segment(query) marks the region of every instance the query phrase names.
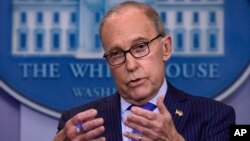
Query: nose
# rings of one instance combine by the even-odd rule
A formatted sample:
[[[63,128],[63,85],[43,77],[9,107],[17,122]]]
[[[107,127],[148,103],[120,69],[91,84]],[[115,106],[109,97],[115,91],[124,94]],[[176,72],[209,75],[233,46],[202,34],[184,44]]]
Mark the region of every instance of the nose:
[[[136,57],[135,59],[131,54],[132,53],[126,53],[126,60],[125,64],[126,62],[126,67],[129,72],[131,72],[137,69],[138,65],[137,67]]]

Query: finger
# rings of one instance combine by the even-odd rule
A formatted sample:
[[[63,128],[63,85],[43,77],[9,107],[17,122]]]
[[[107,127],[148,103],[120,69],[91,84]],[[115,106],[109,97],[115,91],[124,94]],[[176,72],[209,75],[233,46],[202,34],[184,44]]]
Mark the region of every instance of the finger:
[[[106,138],[105,137],[101,137],[93,140],[91,141],[106,141]]]
[[[133,115],[128,115],[126,119],[124,120],[124,124],[129,127],[140,132],[142,132],[143,128],[142,130],[143,126],[141,124],[140,122],[139,124],[140,120],[138,123],[138,119],[137,121]]]
[[[149,120],[143,117],[137,116],[139,115],[131,114],[130,115],[129,114],[125,120],[124,119],[124,124],[129,127],[135,130],[137,130],[142,133],[145,137],[156,137],[158,133],[154,131],[160,131],[158,130],[154,130],[159,128],[155,125],[156,122],[152,120]]]
[[[99,139],[100,138],[99,135],[100,137],[102,133],[103,134],[105,130],[104,126],[100,126],[96,128],[87,132],[81,134],[77,136],[74,140],[75,141],[91,140]]]
[[[167,108],[164,103],[164,97],[163,96],[159,96],[157,100],[157,108],[158,108],[160,113],[164,115],[167,114],[169,114],[169,110],[168,112]]]
[[[134,113],[130,114],[129,114],[124,121],[124,124],[130,127],[131,128],[139,130],[141,129],[135,128],[136,127],[129,125],[132,124],[136,124],[136,125],[144,127],[149,128],[153,126],[153,120],[150,120],[145,117],[143,117],[139,115],[133,114]]]
[[[71,139],[75,137],[76,135],[77,137],[76,127],[78,123],[79,122],[92,119],[93,118],[97,115],[97,111],[94,109],[89,109],[91,110],[87,110],[83,112],[79,113],[67,121],[65,125],[65,132],[67,137]]]
[[[131,108],[131,112],[139,116],[144,117],[151,120],[155,119],[157,115],[155,115],[157,114],[153,112],[142,108],[140,107],[134,106]]]
[[[104,137],[99,137],[99,138],[91,140],[92,141],[106,141],[106,138]],[[75,140],[70,140],[73,141],[83,141],[79,139],[73,139]]]
[[[138,131],[143,135],[146,137],[153,137],[157,136],[157,132],[156,134],[155,131],[150,129],[151,128],[141,126],[137,124],[133,123],[126,123],[125,125],[133,129],[133,130],[137,130]]]
[[[93,129],[103,125],[104,121],[103,118],[98,118],[91,120],[87,121],[84,123],[82,124],[84,125],[82,125],[84,129],[83,128],[84,132],[85,132],[89,131]]]
[[[171,115],[164,103],[164,99],[163,96],[159,96],[157,100],[157,106],[159,110],[159,111],[163,116],[163,117],[165,120],[168,126],[168,129],[175,130],[175,128],[173,120]],[[168,130],[164,130],[165,132]],[[166,134],[168,134],[167,132]]]
[[[97,110],[95,109],[91,109],[87,110],[83,112],[81,112],[76,115],[72,118],[72,122],[74,125],[78,123],[80,121],[84,122],[85,121],[89,120],[90,119],[94,119],[92,118],[96,117],[97,113]]]
[[[127,131],[123,133],[124,136],[130,139],[137,141],[143,141],[141,140],[145,141],[148,140],[141,135],[135,134],[131,132],[127,132]]]

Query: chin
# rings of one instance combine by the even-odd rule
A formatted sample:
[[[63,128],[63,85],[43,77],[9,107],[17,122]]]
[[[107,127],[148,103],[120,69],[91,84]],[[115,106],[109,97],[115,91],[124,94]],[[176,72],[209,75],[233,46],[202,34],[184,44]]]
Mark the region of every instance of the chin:
[[[137,100],[140,100],[145,99],[149,97],[150,97],[150,96],[149,92],[145,91],[145,89],[140,91],[135,91],[130,93],[131,97]]]

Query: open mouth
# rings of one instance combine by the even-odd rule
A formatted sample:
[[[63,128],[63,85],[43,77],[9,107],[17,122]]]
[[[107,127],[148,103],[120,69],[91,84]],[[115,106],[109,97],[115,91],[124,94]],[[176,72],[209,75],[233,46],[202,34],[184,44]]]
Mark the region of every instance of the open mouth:
[[[142,84],[143,84],[144,80],[139,78],[134,80],[129,81],[128,86],[131,87],[136,87]]]

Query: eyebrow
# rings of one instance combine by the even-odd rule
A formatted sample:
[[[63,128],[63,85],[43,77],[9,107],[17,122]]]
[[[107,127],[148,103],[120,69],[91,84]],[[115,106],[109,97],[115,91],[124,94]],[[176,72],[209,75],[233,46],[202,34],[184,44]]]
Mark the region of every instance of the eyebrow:
[[[105,54],[109,54],[114,51],[122,51],[124,50],[120,47],[116,45],[113,47],[111,48],[113,49],[107,50],[106,49]]]
[[[131,41],[131,45],[132,43],[131,47],[132,46],[137,43],[140,42],[138,43],[142,42],[146,42],[150,39],[148,39],[144,37],[137,37],[137,38]]]
[[[135,45],[139,43],[141,43],[149,41],[150,40],[144,37],[140,37],[140,36],[136,38],[131,41],[129,48],[130,48]],[[125,50],[121,48],[120,45],[115,44],[113,48],[112,46],[112,49],[105,51],[105,54],[108,54],[112,52],[118,50],[122,50],[123,51]]]

